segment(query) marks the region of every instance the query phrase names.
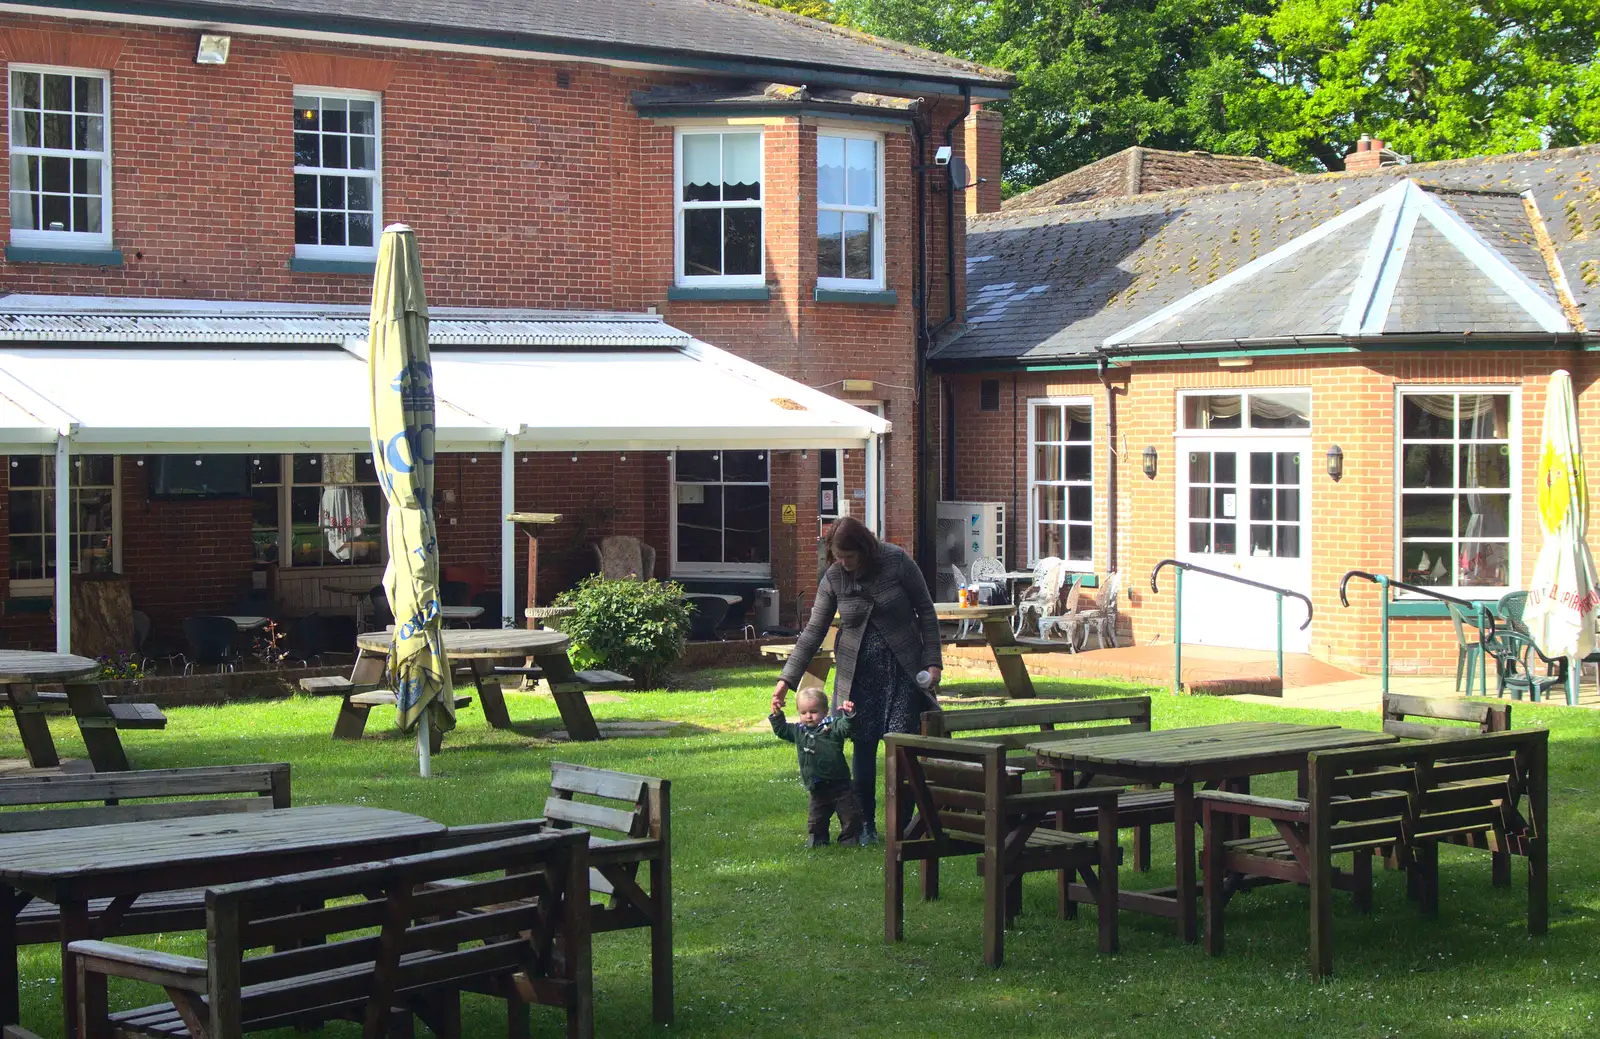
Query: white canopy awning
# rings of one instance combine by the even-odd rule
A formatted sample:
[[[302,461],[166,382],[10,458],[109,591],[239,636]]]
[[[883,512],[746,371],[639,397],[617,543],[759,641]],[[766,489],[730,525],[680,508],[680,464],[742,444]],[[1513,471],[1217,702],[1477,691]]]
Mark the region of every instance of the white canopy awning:
[[[0,452],[52,451],[58,430],[68,430],[73,451],[119,453],[363,450],[369,444],[364,340],[350,338],[355,319],[348,308],[142,301],[11,296],[0,300]],[[668,450],[680,448],[854,448],[890,428],[883,419],[681,333],[655,316],[440,309],[432,325],[439,451],[484,450],[511,439],[515,450]]]

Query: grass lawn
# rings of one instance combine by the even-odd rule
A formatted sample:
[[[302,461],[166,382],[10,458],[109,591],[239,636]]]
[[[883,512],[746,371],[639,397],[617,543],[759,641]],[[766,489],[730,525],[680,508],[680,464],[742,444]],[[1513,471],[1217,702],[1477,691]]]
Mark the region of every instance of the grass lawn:
[[[891,946],[882,939],[882,848],[803,850],[805,809],[792,746],[774,739],[766,723],[772,672],[754,668],[689,675],[678,691],[640,693],[594,707],[599,720],[669,719],[683,724],[671,737],[558,746],[531,734],[556,714],[548,698],[508,694],[512,717],[531,723],[518,733],[489,730],[476,706],[465,710],[428,783],[415,776],[414,744],[374,719],[367,739],[353,745],[329,739],[337,702],[310,698],[218,708],[172,708],[166,731],[123,733],[130,756],[142,768],[271,761],[292,762],[295,803],[363,803],[414,812],[451,824],[536,816],[544,800],[551,758],[672,779],[678,1018],[671,1031],[697,1036],[1076,1036],[1415,1037],[1597,1035],[1600,1006],[1600,712],[1516,705],[1515,724],[1551,727],[1551,931],[1539,940],[1526,936],[1523,862],[1513,859],[1513,888],[1491,889],[1488,857],[1448,847],[1441,852],[1441,915],[1425,920],[1405,899],[1400,875],[1379,871],[1373,916],[1357,916],[1343,896],[1335,908],[1334,980],[1313,986],[1306,974],[1307,900],[1304,890],[1283,885],[1239,897],[1229,907],[1228,954],[1217,960],[1177,941],[1170,921],[1123,912],[1119,956],[1097,955],[1092,909],[1073,922],[1055,919],[1053,877],[1029,877],[1019,927],[1007,935],[1005,967],[993,972],[980,961],[979,883],[971,867],[946,866],[941,901],[921,904],[909,882],[905,941]],[[597,1032],[605,1038],[650,1034],[648,945],[643,931],[596,936]],[[1154,693],[1157,728],[1238,720],[1321,721],[1377,729],[1377,716],[1280,709]],[[22,950],[23,1021],[47,1037],[59,1036],[58,951],[53,945]],[[1122,873],[1127,888],[1171,884],[1171,831],[1156,834],[1153,874]],[[486,999],[467,997],[468,1036],[504,1034],[500,1008]],[[187,933],[132,941],[203,956],[203,942]],[[75,726],[65,717],[51,723],[63,755],[83,756]],[[1127,692],[1039,680],[1044,696]],[[0,757],[23,757],[8,711],[0,725]],[[114,1007],[154,999],[156,989],[113,989]],[[1291,795],[1290,776],[1257,781],[1259,793]],[[535,1034],[560,1034],[553,1012],[535,1009]],[[358,1035],[355,1027],[335,1024],[325,1035]]]

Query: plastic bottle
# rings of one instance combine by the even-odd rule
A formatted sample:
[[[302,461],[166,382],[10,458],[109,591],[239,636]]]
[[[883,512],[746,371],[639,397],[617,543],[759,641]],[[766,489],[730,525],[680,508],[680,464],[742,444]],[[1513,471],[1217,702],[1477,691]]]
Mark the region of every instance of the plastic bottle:
[[[930,689],[934,683],[930,672],[926,670],[920,670],[914,678],[919,687],[925,690]]]

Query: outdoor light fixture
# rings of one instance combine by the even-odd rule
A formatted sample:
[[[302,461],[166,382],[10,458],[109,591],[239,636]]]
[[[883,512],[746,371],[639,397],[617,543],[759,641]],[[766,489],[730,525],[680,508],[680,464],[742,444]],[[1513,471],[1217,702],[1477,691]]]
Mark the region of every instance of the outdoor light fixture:
[[[199,39],[195,62],[201,65],[224,65],[228,62],[231,44],[231,36],[216,34],[202,34]]]
[[[1341,480],[1343,473],[1343,452],[1339,445],[1333,444],[1326,451],[1326,463],[1328,476],[1336,481]]]
[[[1147,446],[1142,453],[1143,469],[1144,474],[1149,478],[1153,479],[1156,475],[1158,457],[1156,449],[1152,446]]]

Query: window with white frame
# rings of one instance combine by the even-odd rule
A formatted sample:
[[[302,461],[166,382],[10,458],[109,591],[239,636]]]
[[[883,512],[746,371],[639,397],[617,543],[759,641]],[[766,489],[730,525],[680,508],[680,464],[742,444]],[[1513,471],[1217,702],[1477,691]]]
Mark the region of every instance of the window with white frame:
[[[1089,569],[1093,559],[1093,464],[1092,403],[1086,398],[1031,401],[1029,420],[1029,495],[1030,515],[1030,561],[1055,556],[1078,568]]]
[[[1399,567],[1404,581],[1419,585],[1482,589],[1506,589],[1512,584],[1512,553],[1518,509],[1513,428],[1515,394],[1511,390],[1401,390],[1399,397]]]
[[[9,568],[12,595],[35,593],[46,590],[39,582],[54,581],[56,559],[56,503],[55,462],[53,457],[12,455],[9,470]],[[71,544],[72,573],[105,573],[115,571],[118,522],[117,458],[105,455],[85,455],[71,457]]]
[[[386,509],[370,452],[354,453],[297,454],[287,457],[291,479],[288,500],[289,549],[287,562],[290,567],[378,565],[384,561],[383,534]],[[257,541],[258,547],[266,532],[261,531]]]
[[[674,497],[673,569],[675,573],[736,573],[765,575],[770,573],[770,485],[768,452],[753,450],[677,451],[673,463]]]
[[[758,131],[718,131],[682,130],[677,136],[677,278],[681,284],[758,285],[764,282],[762,181],[763,177],[762,134]]]
[[[376,256],[375,238],[381,219],[381,137],[378,95],[302,88],[294,94],[294,192],[296,257],[311,259],[362,259]]]
[[[843,464],[841,450],[824,450],[819,453],[819,483],[818,516],[821,521],[829,521],[840,518]]]
[[[9,74],[11,243],[17,245],[63,248],[106,248],[111,242],[111,171],[109,105],[109,76],[108,72],[11,64]]]
[[[250,480],[252,503],[252,529],[253,563],[276,564],[281,561],[281,537],[283,505],[283,458],[278,455],[259,455],[251,457]]]
[[[1186,393],[1181,396],[1183,430],[1259,430],[1276,431],[1309,429],[1311,422],[1311,395],[1308,391],[1276,388],[1228,393]]]
[[[877,135],[833,132],[819,134],[817,140],[817,272],[819,288],[874,289],[883,286],[882,138]]]

